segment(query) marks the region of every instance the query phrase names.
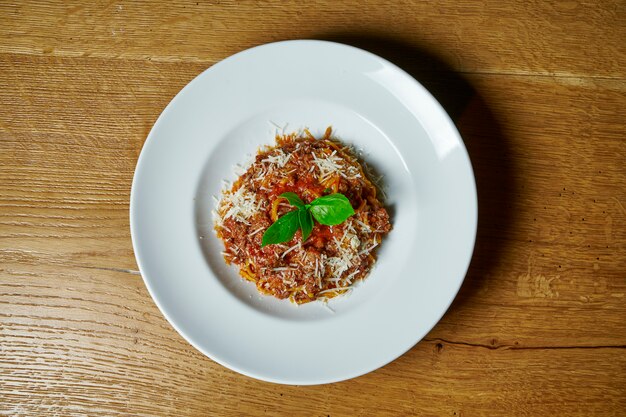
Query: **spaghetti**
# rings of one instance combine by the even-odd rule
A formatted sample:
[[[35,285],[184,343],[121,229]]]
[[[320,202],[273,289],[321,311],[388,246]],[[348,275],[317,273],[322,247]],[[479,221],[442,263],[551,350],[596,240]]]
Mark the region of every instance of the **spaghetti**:
[[[229,189],[223,191],[215,213],[215,231],[224,244],[224,258],[227,263],[237,265],[241,276],[257,285],[259,292],[301,304],[318,299],[326,300],[345,293],[350,290],[353,283],[366,277],[375,262],[375,252],[384,237],[391,229],[388,213],[377,197],[377,190],[350,149],[331,137],[332,132],[330,126],[322,138],[317,139],[306,129],[303,134],[295,133],[276,136],[276,146],[263,148]],[[301,231],[297,231],[292,240],[283,244],[274,244],[261,247],[263,233],[277,218],[294,209],[280,194],[294,191],[306,204],[323,195],[339,192],[347,196],[356,213],[338,226],[327,226],[316,223],[309,238],[303,242]]]

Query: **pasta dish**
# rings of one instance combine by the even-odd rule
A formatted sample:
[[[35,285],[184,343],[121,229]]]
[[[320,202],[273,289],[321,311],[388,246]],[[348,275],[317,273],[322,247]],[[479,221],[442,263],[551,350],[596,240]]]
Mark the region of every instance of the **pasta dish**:
[[[256,284],[259,292],[299,304],[317,300],[326,300],[348,292],[354,283],[365,278],[375,263],[375,252],[384,237],[391,229],[389,214],[377,197],[377,190],[351,149],[333,138],[330,126],[323,137],[317,139],[306,129],[300,133],[276,135],[276,145],[260,149],[251,164],[245,168],[230,188],[223,190],[214,212],[215,230],[224,245],[223,255],[226,262],[237,266],[242,277]],[[346,199],[351,214],[339,224],[322,224],[322,220],[334,206],[320,206],[336,196]],[[287,241],[271,244],[265,242],[271,226],[289,228],[282,219],[292,218],[297,229],[292,237],[283,230],[277,230]],[[299,207],[300,224],[294,212]],[[295,196],[299,203],[285,196]],[[306,210],[312,211],[312,218]]]

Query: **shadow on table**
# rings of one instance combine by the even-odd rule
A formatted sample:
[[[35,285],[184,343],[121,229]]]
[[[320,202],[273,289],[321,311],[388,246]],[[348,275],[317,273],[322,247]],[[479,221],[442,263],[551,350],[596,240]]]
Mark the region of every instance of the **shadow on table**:
[[[394,63],[409,73],[428,89],[442,105],[454,121],[464,141],[471,159],[476,178],[478,197],[478,227],[475,251],[465,280],[449,312],[455,311],[474,297],[481,288],[486,288],[486,282],[491,270],[498,264],[502,247],[502,239],[507,235],[513,220],[511,210],[513,199],[514,181],[508,141],[501,133],[497,123],[480,93],[459,73],[455,72],[432,52],[399,41],[366,35],[353,34],[327,34],[317,38],[347,44],[361,48],[376,54]]]

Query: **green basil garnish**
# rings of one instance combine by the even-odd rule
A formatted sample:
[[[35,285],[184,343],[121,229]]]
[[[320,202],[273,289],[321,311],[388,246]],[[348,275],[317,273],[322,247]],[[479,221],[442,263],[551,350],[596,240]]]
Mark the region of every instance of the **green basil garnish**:
[[[305,203],[301,200],[297,194],[293,192],[285,192],[279,196],[288,200],[290,204],[300,209],[305,207]]]
[[[299,226],[299,221],[298,210],[292,211],[282,216],[264,232],[261,247],[271,244],[281,243],[289,241],[293,238]]]
[[[314,226],[313,218],[311,212],[305,208],[305,209],[298,209],[300,227],[302,231],[302,241],[304,242],[310,235]]]
[[[314,200],[309,204],[305,204],[298,195],[292,192],[287,192],[280,195],[280,197],[287,199],[292,206],[296,207],[296,210],[287,213],[276,220],[264,233],[261,246],[286,242],[291,240],[299,227],[302,231],[302,241],[304,242],[310,235],[314,226],[313,217],[320,224],[332,226],[337,225],[342,223],[355,213],[347,197],[340,193],[336,193],[320,197]]]
[[[355,213],[349,201],[343,194],[335,193],[326,196],[320,197],[311,202],[310,206],[310,210],[314,218],[321,224],[332,226],[340,224]]]

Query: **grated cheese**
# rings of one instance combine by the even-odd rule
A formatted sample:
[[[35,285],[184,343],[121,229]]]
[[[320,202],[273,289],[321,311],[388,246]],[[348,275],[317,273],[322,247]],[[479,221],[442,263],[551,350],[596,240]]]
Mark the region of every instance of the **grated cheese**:
[[[256,176],[255,175],[254,181],[261,181],[265,177],[266,173],[264,169],[259,169]],[[262,188],[264,187],[259,187]]]
[[[350,165],[347,169],[347,174],[349,174],[345,177],[349,179],[354,179],[361,178],[361,175],[358,169],[354,166]]]
[[[292,271],[297,269],[290,267],[275,267],[277,268],[272,268],[272,271]]]
[[[378,246],[379,243],[378,242],[374,242],[374,244],[358,253],[359,256],[363,254],[367,254],[368,253],[377,246]]]
[[[327,261],[332,271],[332,274],[339,277],[352,266],[352,260],[349,252],[343,251],[340,257],[329,257]]]
[[[218,211],[214,210],[211,211],[211,212],[213,216],[213,221],[215,226],[222,227],[223,227],[223,220]]]
[[[349,241],[350,245],[353,250],[357,250],[360,247],[361,243],[358,237],[354,234],[352,234],[350,239]]]
[[[348,275],[345,279],[346,281],[350,282],[352,277],[353,277],[361,271],[357,269],[357,270]]]
[[[277,155],[273,155],[269,156],[260,162],[274,164],[281,168],[285,166],[289,160],[291,156],[286,154],[280,149],[279,149],[276,154]]]
[[[298,243],[286,250],[281,256],[281,258],[284,258],[285,256],[286,255],[294,250],[295,250],[300,246],[300,242],[298,242]]]
[[[246,224],[250,224],[246,221],[258,211],[257,207],[256,198],[254,194],[246,190],[245,187],[241,187],[234,192],[224,194],[222,206],[230,206],[224,215],[223,219],[233,218],[235,220]]]
[[[250,237],[254,236],[255,235],[264,229],[264,227],[262,227],[252,232],[249,236]]]
[[[339,243],[343,243],[344,240],[348,232],[348,227],[345,227],[345,229],[341,239],[340,239]]]
[[[312,151],[311,153],[313,157],[313,161],[318,168],[320,172],[319,179],[323,181],[329,177],[336,174],[341,175],[342,164],[341,166],[340,162],[342,162],[342,158],[336,156],[336,151],[333,151],[330,155],[324,158],[318,158]]]
[[[361,227],[362,225],[362,231],[367,232],[365,233],[370,233],[371,231],[371,230],[370,226],[357,219],[354,220],[357,222]]]

